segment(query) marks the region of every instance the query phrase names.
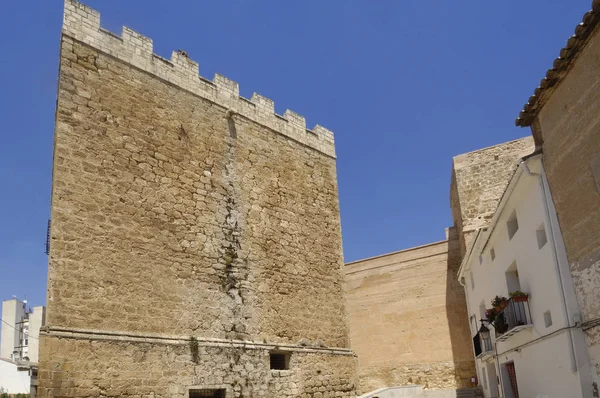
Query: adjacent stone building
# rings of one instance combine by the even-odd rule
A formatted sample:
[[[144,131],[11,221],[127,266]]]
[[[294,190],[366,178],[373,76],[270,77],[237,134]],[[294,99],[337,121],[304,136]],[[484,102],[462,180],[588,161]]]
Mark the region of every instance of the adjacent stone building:
[[[460,261],[460,249],[456,234],[452,228],[448,240],[383,255],[346,264],[345,272],[351,343],[359,358],[360,389],[364,392],[387,386],[421,385],[429,389],[447,389],[473,386],[469,379],[475,375],[474,363],[469,339],[464,337],[469,335],[464,292],[456,277]]]
[[[585,333],[593,368],[593,384],[590,388],[595,397],[600,396],[600,219],[600,0],[595,0],[590,11],[586,14],[556,61],[525,106],[516,122],[518,126],[531,127],[536,146],[541,153],[565,245],[581,313],[581,319],[576,320],[582,326]]]
[[[520,159],[524,156],[532,153],[535,149],[532,137],[526,137],[459,155],[453,158],[453,165],[450,190],[450,203],[454,225],[458,232],[462,257],[474,240],[476,231],[480,228],[486,227],[491,220],[509,181],[516,169]]]
[[[447,240],[346,264],[345,270],[346,292],[350,327],[351,347],[358,353],[360,386],[362,392],[386,386],[417,384],[429,389],[450,389],[472,387],[471,378],[476,375],[471,332],[467,312],[465,294],[456,275],[462,260],[472,245],[478,229],[486,227],[491,220],[504,192],[522,157],[535,151],[533,138],[526,137],[520,139],[467,153],[454,157],[450,189],[450,204],[454,225],[449,231]]]
[[[319,126],[307,131],[305,119],[291,111],[276,116],[273,101],[254,93],[251,99],[240,98],[238,84],[218,74],[210,81],[198,76],[198,65],[183,51],[174,52],[169,61],[152,53],[152,40],[124,27],[120,37],[101,28],[99,13],[73,0],[66,0],[61,46],[52,193],[52,214],[46,327],[41,334],[40,397],[313,397],[348,397],[356,395],[356,357],[349,347],[343,291],[341,240],[333,133]]]

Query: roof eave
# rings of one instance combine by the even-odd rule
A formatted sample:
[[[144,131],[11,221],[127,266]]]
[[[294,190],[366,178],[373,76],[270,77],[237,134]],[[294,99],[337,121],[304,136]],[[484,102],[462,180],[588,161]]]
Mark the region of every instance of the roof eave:
[[[560,55],[554,62],[552,68],[548,70],[545,77],[541,80],[540,84],[535,90],[533,94],[523,108],[515,122],[516,127],[530,127],[544,104],[551,96],[554,90],[566,76],[580,53],[600,24],[600,0],[593,0],[592,9],[585,14],[581,23],[575,29],[574,35],[567,41],[567,45],[560,51]]]

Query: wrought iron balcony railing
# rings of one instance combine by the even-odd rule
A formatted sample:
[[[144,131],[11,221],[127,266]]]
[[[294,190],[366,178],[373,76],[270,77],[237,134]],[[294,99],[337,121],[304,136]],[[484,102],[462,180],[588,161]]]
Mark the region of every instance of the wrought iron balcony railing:
[[[506,307],[498,313],[494,322],[494,326],[496,333],[496,341],[502,341],[507,339],[511,336],[520,331],[533,326],[528,300],[529,296],[520,296],[516,297],[513,297],[507,300]]]

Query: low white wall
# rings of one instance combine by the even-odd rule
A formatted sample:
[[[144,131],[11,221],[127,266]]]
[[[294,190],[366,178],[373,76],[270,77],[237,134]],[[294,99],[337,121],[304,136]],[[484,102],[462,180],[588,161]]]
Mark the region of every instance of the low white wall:
[[[30,390],[30,377],[28,371],[17,371],[17,365],[11,362],[0,359],[0,386],[7,394],[29,394]]]
[[[423,386],[417,385],[413,385],[409,386],[405,386],[382,388],[376,390],[360,396],[359,398],[385,398],[412,397],[416,397],[423,396]]]

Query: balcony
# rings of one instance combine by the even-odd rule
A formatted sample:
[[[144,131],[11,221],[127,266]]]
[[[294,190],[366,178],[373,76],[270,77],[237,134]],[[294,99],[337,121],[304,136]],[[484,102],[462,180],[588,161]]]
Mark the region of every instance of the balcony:
[[[494,326],[496,333],[496,341],[504,341],[523,330],[533,327],[528,301],[529,296],[522,296],[518,297],[513,297],[507,300],[507,304],[498,314],[494,322]]]

